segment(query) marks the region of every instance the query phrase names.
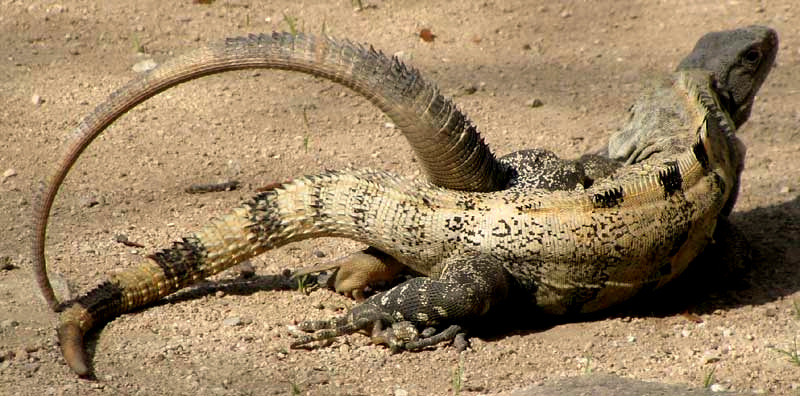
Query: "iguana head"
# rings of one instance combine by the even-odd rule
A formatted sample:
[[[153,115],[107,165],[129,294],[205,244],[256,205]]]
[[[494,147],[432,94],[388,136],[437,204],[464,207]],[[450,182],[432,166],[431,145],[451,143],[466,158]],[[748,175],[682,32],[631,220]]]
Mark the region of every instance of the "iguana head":
[[[677,70],[702,69],[713,73],[715,81],[715,90],[723,106],[731,117],[738,129],[749,117],[754,98],[773,65],[778,48],[778,35],[773,29],[762,26],[749,26],[749,27],[705,34],[697,43],[692,52],[678,64]]]

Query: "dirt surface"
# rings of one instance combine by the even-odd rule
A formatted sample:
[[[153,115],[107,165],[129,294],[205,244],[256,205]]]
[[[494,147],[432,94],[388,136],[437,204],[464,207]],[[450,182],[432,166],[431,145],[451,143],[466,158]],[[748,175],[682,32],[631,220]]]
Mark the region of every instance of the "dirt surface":
[[[547,2],[509,1],[413,2],[364,0],[365,9],[355,12],[352,1],[217,1],[207,5],[188,1],[3,1],[0,7],[0,214],[0,255],[7,258],[0,268],[0,394],[374,394],[379,395],[502,394],[592,372],[694,387],[786,394],[800,393],[800,365],[786,359],[800,337],[800,164],[800,8],[793,0],[704,2]],[[644,304],[583,321],[516,327],[473,340],[471,348],[460,355],[451,347],[393,355],[357,334],[316,350],[289,350],[293,320],[329,318],[354,303],[328,290],[316,290],[307,295],[286,287],[283,270],[315,264],[360,248],[353,242],[329,239],[295,244],[252,260],[257,276],[242,280],[238,271],[227,271],[202,286],[163,303],[116,319],[88,337],[98,381],[79,380],[67,369],[56,348],[53,314],[46,308],[32,280],[29,254],[32,190],[54,167],[75,124],[115,89],[136,75],[131,67],[145,60],[159,61],[229,36],[290,29],[283,15],[294,18],[296,28],[369,43],[391,54],[396,52],[441,86],[470,115],[499,155],[527,147],[543,147],[569,158],[602,146],[621,123],[625,110],[647,79],[670,72],[704,32],[758,23],[777,28],[782,42],[776,67],[758,96],[750,122],[739,132],[748,147],[747,167],[733,221],[749,236],[756,251],[753,266],[737,289],[704,293],[686,300],[680,288]],[[89,148],[68,179],[57,200],[48,240],[49,269],[80,291],[203,224],[250,196],[258,187],[325,169],[371,166],[414,177],[420,174],[407,143],[379,111],[347,89],[307,76],[263,70],[213,76],[167,91],[123,117]],[[183,192],[191,184],[241,180],[241,190],[198,195]],[[417,33],[427,27],[436,35],[434,42],[421,41]],[[137,248],[114,242],[119,234],[146,247]],[[715,286],[720,280],[712,275],[693,289]]]

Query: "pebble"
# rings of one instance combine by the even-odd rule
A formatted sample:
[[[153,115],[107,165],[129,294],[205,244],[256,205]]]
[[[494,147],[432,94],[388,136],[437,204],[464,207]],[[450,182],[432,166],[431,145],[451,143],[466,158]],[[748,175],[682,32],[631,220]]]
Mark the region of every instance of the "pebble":
[[[11,328],[19,326],[19,322],[16,321],[12,319],[8,319],[1,322],[0,323],[0,328],[4,329]]]
[[[80,198],[79,202],[81,207],[90,208],[95,206],[99,204],[100,203],[98,199],[94,196],[90,195],[84,195],[84,196]]]
[[[15,169],[11,168],[10,168],[5,171],[4,171],[2,176],[3,182],[7,179],[9,178],[17,175],[17,171]]]
[[[786,194],[791,192],[793,190],[788,186],[784,186],[780,188],[780,193],[782,194]]]
[[[535,99],[531,99],[525,102],[525,104],[527,107],[536,108],[541,107],[544,105],[543,101],[537,98],[533,98]]]
[[[713,352],[707,352],[703,357],[703,361],[705,364],[714,363],[720,361],[720,356],[717,354]]]
[[[250,261],[245,261],[241,263],[238,266],[239,273],[242,278],[250,278],[254,277],[256,273],[255,269],[253,265]]]
[[[317,249],[313,251],[313,255],[318,258],[322,258],[326,257],[326,254],[322,251]]]
[[[239,326],[243,324],[241,317],[236,316],[234,317],[230,317],[225,319],[223,322],[224,325],[233,327],[235,326]]]
[[[713,392],[723,392],[727,390],[727,388],[725,385],[717,383],[710,385],[710,390]]]
[[[20,361],[18,362],[23,362],[27,361],[29,357],[29,353],[23,348],[21,348],[15,351],[15,360]]]
[[[43,101],[40,95],[36,94],[33,94],[31,98],[31,102],[32,104],[37,106],[43,103]]]
[[[11,270],[15,269],[16,267],[13,263],[10,257],[6,256],[0,256],[0,270],[10,271]],[[4,326],[0,326],[1,327],[6,327]]]
[[[147,59],[140,61],[133,65],[132,68],[133,72],[141,73],[149,71],[153,69],[157,66],[157,64],[154,60],[150,59]]]
[[[723,336],[728,337],[732,336],[733,334],[733,330],[729,329],[724,329],[723,332]]]

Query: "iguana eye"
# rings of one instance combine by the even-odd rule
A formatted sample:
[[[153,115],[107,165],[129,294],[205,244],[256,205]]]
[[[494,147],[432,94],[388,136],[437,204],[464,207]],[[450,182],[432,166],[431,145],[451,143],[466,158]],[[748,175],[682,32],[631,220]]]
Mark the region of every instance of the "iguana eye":
[[[762,55],[760,50],[756,49],[749,49],[744,55],[743,59],[749,64],[753,64],[754,65],[759,63],[761,59]]]

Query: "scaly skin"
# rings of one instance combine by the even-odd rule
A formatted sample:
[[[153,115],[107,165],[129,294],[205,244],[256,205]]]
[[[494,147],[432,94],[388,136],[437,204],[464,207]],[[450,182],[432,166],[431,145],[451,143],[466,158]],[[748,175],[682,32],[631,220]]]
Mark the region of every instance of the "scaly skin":
[[[85,148],[112,122],[142,101],[178,84],[212,74],[236,70],[258,68],[291,70],[324,78],[351,88],[369,100],[389,116],[404,134],[414,150],[429,180],[440,186],[454,190],[493,191],[504,188],[508,181],[507,167],[497,161],[470,120],[448,99],[443,97],[436,86],[428,82],[414,69],[408,68],[395,58],[389,58],[371,48],[329,38],[275,33],[271,35],[261,35],[230,39],[219,45],[212,45],[174,59],[132,81],[114,93],[83,120],[76,130],[63,158],[37,201],[33,250],[37,281],[48,304],[54,309],[59,305],[44,271],[44,250],[47,220],[58,189],[72,166]]]
[[[562,169],[516,168],[517,181],[505,190],[485,193],[450,190],[429,182],[406,180],[388,173],[368,170],[335,172],[301,178],[262,193],[229,214],[170,247],[143,259],[139,266],[115,275],[79,298],[64,303],[58,331],[65,360],[79,376],[91,372],[83,347],[83,335],[95,325],[154,301],[249,258],[294,241],[325,236],[345,237],[371,245],[422,275],[366,300],[343,317],[327,321],[301,323],[301,329],[316,332],[295,342],[294,346],[371,328],[377,341],[388,343],[393,349],[415,349],[456,337],[462,323],[479,317],[509,297],[533,305],[544,314],[572,314],[598,311],[627,300],[640,293],[659,288],[679,275],[713,238],[720,215],[734,197],[744,155],[734,134],[738,125],[729,116],[752,103],[721,102],[718,92],[724,91],[713,70],[700,61],[693,67],[679,70],[670,81],[642,99],[661,106],[641,115],[671,127],[653,134],[646,131],[630,136],[635,152],[646,153],[605,179],[595,180],[590,186],[559,190],[535,187],[527,181],[557,174]],[[749,27],[745,38],[730,44],[738,47],[737,60],[754,49],[759,53],[758,62],[728,66],[748,69],[751,76],[738,81],[747,84],[750,101],[768,73],[777,51],[777,35],[767,28]],[[443,329],[441,333],[420,337],[416,330],[432,326]],[[669,145],[653,151],[663,140],[668,137]]]

